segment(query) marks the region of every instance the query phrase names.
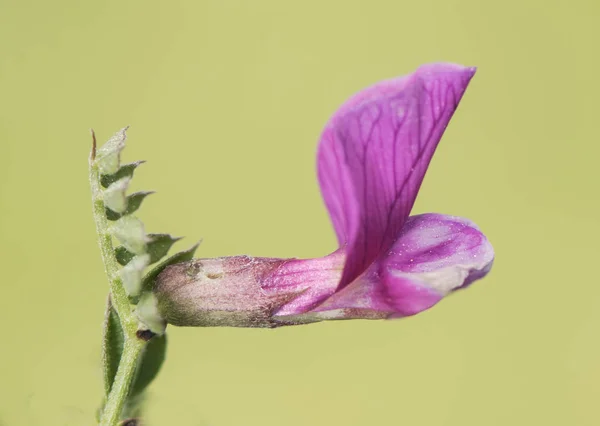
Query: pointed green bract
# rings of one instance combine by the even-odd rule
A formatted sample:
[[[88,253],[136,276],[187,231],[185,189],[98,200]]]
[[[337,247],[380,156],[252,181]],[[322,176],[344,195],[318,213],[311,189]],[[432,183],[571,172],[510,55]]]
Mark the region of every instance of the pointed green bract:
[[[115,257],[118,263],[123,266],[127,265],[135,256],[135,254],[131,252],[124,247],[122,246],[118,246],[115,250]]]
[[[135,170],[138,166],[144,163],[145,161],[141,160],[123,165],[115,172],[111,174],[105,174],[101,176],[100,181],[102,187],[107,188],[110,184],[119,180],[126,177],[132,178]]]
[[[153,194],[153,191],[141,191],[132,194],[128,196],[128,205],[124,215],[128,215],[133,213],[138,210],[142,203],[145,198],[149,195]]]
[[[146,251],[150,256],[149,264],[155,263],[164,257],[175,242],[179,241],[182,238],[172,236],[168,234],[148,234],[147,236]],[[127,265],[133,258],[136,255],[123,246],[120,246],[115,249],[115,256],[120,265]]]
[[[94,160],[98,167],[100,174],[105,175],[116,173],[120,167],[120,152],[124,149],[125,145],[127,127],[122,129],[118,132],[96,151],[95,159]]]
[[[120,273],[126,291],[129,296],[138,296],[141,289],[142,277],[145,269],[150,263],[150,254],[142,254],[134,257],[128,264],[124,266]]]
[[[129,185],[131,179],[129,177],[125,177],[111,184],[104,192],[104,199],[105,207],[118,214],[122,214],[127,211],[128,203],[128,198],[126,195],[126,191]]]
[[[200,244],[199,242],[187,250],[177,253],[170,257],[166,259],[160,263],[147,273],[143,280],[142,285],[142,292],[152,292],[156,278],[165,268],[171,265],[191,260],[194,256],[195,252]]]
[[[146,252],[148,237],[146,236],[143,223],[137,218],[133,216],[123,216],[115,222],[111,229],[112,233],[122,244],[127,250],[135,254],[143,254]]]
[[[113,211],[108,208],[106,208],[105,211],[106,216],[109,221],[115,221],[122,217],[122,215]]]
[[[150,255],[150,264],[154,263],[165,257],[173,244],[181,239],[181,237],[173,237],[168,234],[148,234],[149,241],[147,247],[147,251]]]
[[[106,214],[107,218],[111,221],[117,221],[120,217],[131,214],[138,210],[142,203],[145,198],[149,195],[155,193],[152,191],[140,191],[127,196],[127,208],[122,214],[106,208]]]
[[[156,376],[164,361],[166,349],[165,322],[158,312],[155,296],[146,290],[163,268],[171,264],[191,259],[197,246],[166,259],[146,275],[144,273],[148,265],[160,261],[179,238],[164,234],[146,234],[143,223],[132,214],[139,209],[144,199],[153,192],[143,191],[127,195],[127,190],[136,169],[143,161],[120,165],[120,155],[125,146],[127,127],[118,132],[97,150],[94,132],[89,165],[94,217],[99,238],[100,248],[110,286],[112,301],[108,303],[104,322],[103,339],[103,368],[105,399],[98,413],[98,421],[103,426],[111,426],[140,416],[144,397],[143,392]],[[115,248],[113,238],[107,237],[109,233],[119,241],[121,246]]]

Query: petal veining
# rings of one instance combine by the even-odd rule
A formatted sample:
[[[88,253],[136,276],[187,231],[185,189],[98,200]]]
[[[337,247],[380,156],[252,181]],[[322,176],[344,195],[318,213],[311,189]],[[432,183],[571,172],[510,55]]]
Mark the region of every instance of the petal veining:
[[[321,137],[318,154],[318,175],[322,193],[336,231],[340,245],[345,247],[347,260],[339,287],[346,286],[365,270],[381,253],[388,250],[401,230],[410,212],[431,157],[475,70],[452,64],[433,64],[421,67],[411,75],[382,82],[364,90],[348,100],[329,121]]]

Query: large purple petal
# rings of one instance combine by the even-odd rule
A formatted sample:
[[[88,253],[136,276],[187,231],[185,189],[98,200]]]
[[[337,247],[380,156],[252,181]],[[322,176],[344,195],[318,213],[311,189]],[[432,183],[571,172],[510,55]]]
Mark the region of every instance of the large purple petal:
[[[462,218],[437,214],[423,214],[409,218],[396,242],[383,259],[372,265],[363,275],[346,287],[338,291],[316,308],[295,320],[313,321],[327,319],[372,318],[389,318],[410,316],[430,308],[451,292],[465,286],[487,274],[492,266],[494,255],[493,248],[487,239],[471,221]]]
[[[318,175],[322,193],[336,231],[340,245],[345,247],[347,259],[339,286],[343,288],[361,274],[380,254],[390,249],[408,217],[431,157],[475,70],[452,64],[433,64],[420,67],[414,74],[379,83],[359,93],[346,102],[329,121],[322,134],[318,154]]]

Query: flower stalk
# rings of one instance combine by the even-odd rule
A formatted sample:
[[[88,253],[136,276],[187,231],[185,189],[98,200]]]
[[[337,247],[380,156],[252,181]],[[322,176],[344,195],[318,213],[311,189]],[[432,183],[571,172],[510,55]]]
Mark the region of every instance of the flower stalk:
[[[124,287],[119,273],[120,269],[118,264],[114,255],[114,247],[112,241],[109,224],[105,214],[106,209],[100,185],[100,173],[97,165],[90,161],[90,184],[92,193],[93,207],[93,215],[96,227],[101,255],[105,270],[109,283],[112,304],[116,311],[119,317],[125,333],[129,336],[135,337],[138,326],[138,321],[131,309],[127,294]]]
[[[146,234],[143,223],[134,215],[147,195],[153,193],[148,191],[138,192],[128,195],[126,192],[135,170],[143,161],[121,164],[120,153],[125,148],[126,132],[126,127],[118,132],[98,149],[95,136],[92,130],[93,143],[89,161],[89,177],[92,195],[93,213],[101,255],[110,290],[105,318],[102,343],[104,382],[104,398],[98,417],[100,426],[110,426],[128,424],[141,414],[142,394],[158,374],[165,358],[167,341],[164,320],[157,312],[152,291],[157,276],[171,264],[188,261],[192,258],[198,245],[164,259],[173,244],[180,239],[167,234]],[[113,240],[118,240],[121,245],[115,247]],[[156,263],[150,270],[146,271],[147,267]]]
[[[135,372],[146,342],[135,337],[126,337],[123,351],[115,379],[110,392],[100,420],[100,426],[113,426],[117,424],[120,418],[131,388],[133,380],[135,379]]]
[[[92,196],[93,213],[101,256],[109,283],[111,304],[116,311],[124,336],[124,346],[116,376],[108,394],[106,402],[100,421],[100,426],[113,426],[118,422],[129,393],[130,388],[135,376],[135,372],[142,351],[147,342],[137,337],[136,333],[139,327],[139,322],[131,306],[120,275],[120,269],[114,254],[115,250],[113,245],[109,222],[106,216],[106,208],[104,200],[104,195],[101,188],[101,177],[100,168],[96,160],[96,137],[92,130],[93,144],[89,164],[89,177]]]

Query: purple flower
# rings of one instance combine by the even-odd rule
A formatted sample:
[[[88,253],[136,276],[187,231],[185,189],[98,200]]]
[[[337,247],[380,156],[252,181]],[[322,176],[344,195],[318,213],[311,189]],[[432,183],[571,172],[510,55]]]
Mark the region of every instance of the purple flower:
[[[272,327],[307,323],[331,319],[378,319],[410,316],[430,308],[448,294],[486,275],[493,263],[494,253],[491,245],[475,224],[466,219],[438,214],[409,215],[433,153],[475,71],[459,65],[441,63],[422,66],[414,74],[381,82],[358,93],[343,104],[326,125],[319,144],[317,160],[320,187],[338,238],[340,248],[328,256],[312,259],[281,259],[240,256],[210,259],[197,259],[169,267],[158,277],[155,288],[159,312],[168,323],[184,326],[217,326]]]

